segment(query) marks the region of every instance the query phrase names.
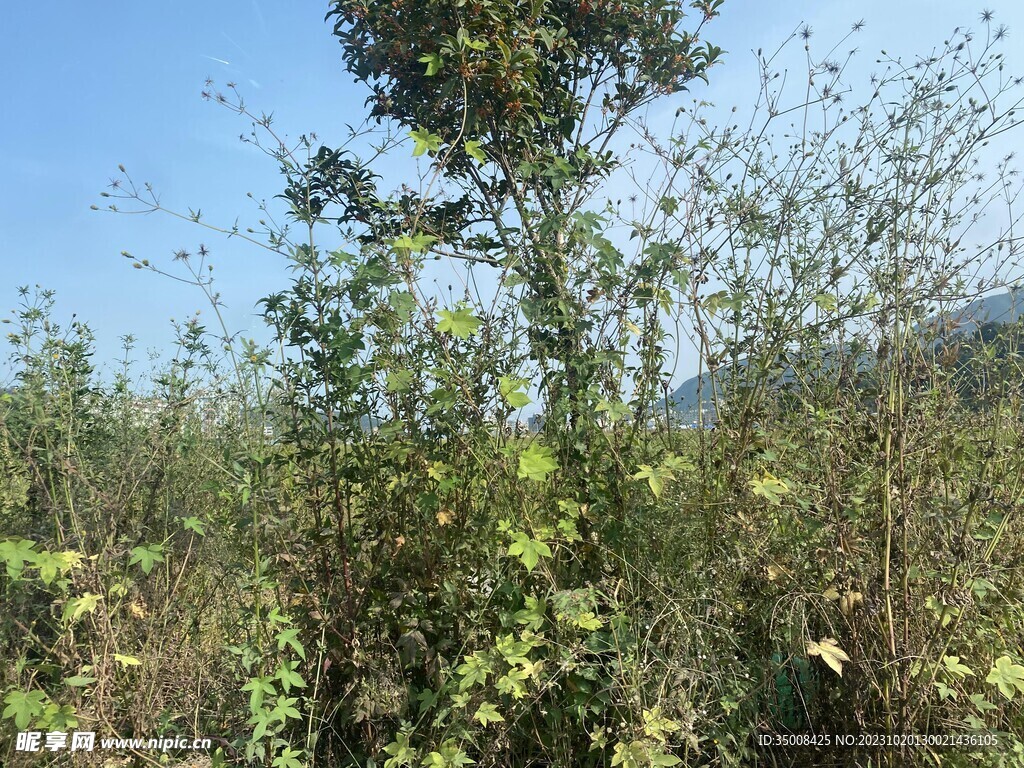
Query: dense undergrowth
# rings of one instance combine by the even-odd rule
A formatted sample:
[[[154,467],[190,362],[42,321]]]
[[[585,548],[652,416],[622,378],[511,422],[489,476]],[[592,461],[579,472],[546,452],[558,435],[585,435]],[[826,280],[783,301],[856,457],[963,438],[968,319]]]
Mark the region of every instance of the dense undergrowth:
[[[285,176],[290,226],[267,225],[265,246],[292,260],[294,283],[260,304],[279,346],[277,355],[191,321],[178,327],[177,349],[165,368],[144,379],[129,364],[109,383],[95,374],[88,326],[57,323],[52,295],[24,290],[12,332],[17,377],[0,401],[0,642],[4,764],[40,764],[44,757],[14,751],[14,732],[93,730],[106,735],[211,735],[217,763],[327,766],[1024,765],[1023,422],[1018,324],[957,332],[939,321],[961,300],[1006,283],[1019,252],[1014,217],[976,233],[985,209],[1003,215],[1017,195],[1008,158],[987,182],[974,163],[988,140],[1013,127],[1013,94],[993,47],[957,38],[918,68],[895,62],[863,110],[843,111],[840,64],[808,62],[819,83],[799,109],[805,124],[772,133],[784,110],[764,58],[763,128],[711,130],[698,113],[685,113],[665,146],[635,123],[651,154],[670,169],[640,212],[586,204],[620,163],[581,134],[611,135],[645,104],[701,77],[718,52],[679,32],[671,4],[624,3],[603,22],[569,18],[557,2],[540,18],[497,2],[490,27],[417,40],[419,57],[381,55],[407,34],[359,3],[335,3],[350,70],[376,86],[375,113],[411,130],[416,155],[431,159],[422,192],[379,193],[373,170],[352,152],[278,140],[268,117],[253,118]],[[669,330],[688,321],[714,403],[715,420],[687,430],[666,409]],[[467,286],[459,302],[426,293],[422,271],[431,253],[500,274],[493,296]],[[617,84],[600,119],[588,113],[583,74],[596,66]],[[175,260],[218,309],[203,249]],[[126,176],[108,195],[156,211],[159,198]],[[520,434],[504,425],[535,398],[545,417],[539,433]],[[897,742],[905,735],[958,735],[962,744],[907,747]],[[760,736],[815,735],[821,747],[763,746]],[[895,745],[837,746],[838,733],[893,738]],[[608,46],[591,25],[610,24],[636,46]],[[632,230],[633,255],[611,234],[613,222]],[[427,119],[455,105],[464,112],[457,125]],[[571,125],[551,125],[551,99]],[[217,94],[219,102],[248,116],[244,103]],[[172,757],[139,750],[140,765]]]

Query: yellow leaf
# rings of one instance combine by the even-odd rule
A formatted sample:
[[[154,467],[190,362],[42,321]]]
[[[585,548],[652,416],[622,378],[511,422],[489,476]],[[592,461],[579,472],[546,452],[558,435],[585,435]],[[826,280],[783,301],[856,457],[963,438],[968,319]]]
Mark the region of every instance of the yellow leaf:
[[[114,657],[115,661],[124,666],[134,666],[141,665],[141,661],[138,659],[132,656],[123,655],[114,653]]]
[[[807,644],[807,654],[813,656],[820,656],[825,663],[839,675],[842,676],[842,662],[849,662],[850,658],[838,645],[834,638],[824,638],[817,642],[809,641]]]
[[[452,522],[453,516],[451,512],[447,509],[442,509],[437,513],[436,518],[440,526],[445,526]]]
[[[521,665],[523,670],[530,678],[532,678],[538,681],[543,671],[545,664],[545,660],[540,660],[535,662],[527,661]]]
[[[859,592],[849,592],[844,595],[840,601],[840,608],[844,615],[848,615],[852,614],[856,607],[863,604],[863,595]]]
[[[788,574],[784,568],[775,564],[769,564],[766,568],[766,576],[769,581],[775,581]]]

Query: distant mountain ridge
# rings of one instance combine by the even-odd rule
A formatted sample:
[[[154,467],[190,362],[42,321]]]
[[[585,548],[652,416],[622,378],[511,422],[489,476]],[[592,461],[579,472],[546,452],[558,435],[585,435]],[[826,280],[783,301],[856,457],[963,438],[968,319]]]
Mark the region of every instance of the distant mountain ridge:
[[[974,300],[961,309],[950,314],[948,322],[956,335],[971,335],[986,323],[1012,323],[1024,316],[1024,287],[1013,287],[1008,292]],[[709,372],[686,380],[669,396],[670,403],[684,423],[696,422],[701,407],[706,415],[713,416],[714,411],[711,387],[711,376]],[[742,367],[747,361],[740,361]]]

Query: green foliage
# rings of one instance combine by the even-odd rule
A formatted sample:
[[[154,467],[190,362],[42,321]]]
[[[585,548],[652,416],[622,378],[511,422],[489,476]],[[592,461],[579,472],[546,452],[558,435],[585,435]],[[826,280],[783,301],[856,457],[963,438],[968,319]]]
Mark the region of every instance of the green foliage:
[[[26,692],[16,690],[8,693],[4,698],[5,708],[3,712],[3,717],[13,719],[15,726],[20,730],[25,730],[34,718],[42,714],[44,710],[45,692],[37,690]]]
[[[161,544],[152,544],[132,548],[129,565],[138,564],[147,576],[152,570],[155,563],[163,562],[164,558],[162,552],[163,548]]]
[[[527,534],[520,532],[513,532],[511,535],[513,542],[508,549],[509,556],[518,556],[528,571],[532,571],[538,563],[541,557],[551,557],[552,553],[548,545],[541,541],[530,538]]]
[[[519,459],[518,477],[541,482],[545,481],[551,473],[558,469],[558,462],[554,459],[551,449],[541,444],[533,442],[520,454]]]
[[[1001,694],[1008,699],[1012,699],[1017,692],[1024,693],[1024,666],[1014,663],[1009,656],[1004,655],[998,658],[986,678],[986,682],[997,686]]]
[[[334,150],[305,135],[289,146],[239,99],[216,99],[254,121],[253,141],[281,165],[287,223],[263,209],[262,231],[221,228],[288,259],[293,281],[261,302],[277,353],[192,321],[177,326],[179,351],[168,366],[134,387],[126,373],[110,386],[93,376],[89,329],[55,323],[51,295],[22,294],[17,387],[0,401],[0,515],[18,525],[0,540],[1,641],[16,663],[2,674],[4,727],[65,727],[79,720],[127,732],[218,734],[225,762],[278,766],[637,766],[791,764],[789,753],[758,750],[756,734],[790,728],[827,732],[926,733],[941,725],[1004,738],[1007,756],[1021,751],[1023,672],[1014,655],[1022,624],[1020,497],[1024,425],[1015,327],[956,337],[942,321],[948,295],[969,299],[977,259],[958,245],[988,205],[1013,203],[1008,160],[988,188],[972,169],[985,140],[1013,127],[1010,110],[979,107],[1005,98],[999,60],[956,39],[915,68],[893,61],[856,114],[831,98],[844,90],[842,64],[811,61],[810,98],[790,106],[763,58],[762,118],[750,131],[712,128],[699,110],[682,112],[666,142],[645,129],[642,144],[668,172],[641,184],[642,212],[598,197],[625,182],[617,142],[650,102],[702,80],[721,52],[697,37],[721,3],[699,3],[693,32],[676,3],[373,3],[339,0],[330,11],[348,69],[366,84],[386,137],[361,160],[358,140]],[[666,401],[669,352],[684,331],[697,341],[708,405],[684,431]],[[393,192],[381,190],[376,158],[410,148],[420,175]],[[197,286],[220,316],[203,252],[178,255],[172,275]],[[448,259],[466,293],[444,298],[430,288],[429,261]],[[112,197],[157,212],[160,198],[123,172]],[[536,399],[543,433],[523,437],[506,420]],[[842,760],[885,765],[920,753],[851,751]],[[1015,252],[1011,219],[992,242],[992,254]],[[212,421],[199,403],[222,399],[237,405]],[[942,759],[969,765],[979,754],[961,748]]]
[[[442,310],[438,311],[441,319],[438,323],[438,330],[443,333],[449,333],[463,339],[467,339],[478,331],[482,321],[472,314],[472,310],[466,309],[460,309],[455,311]]]
[[[544,0],[524,4],[501,0],[483,0],[467,9],[440,2],[401,2],[397,5],[349,0],[333,2],[328,17],[334,19],[334,33],[342,44],[347,69],[372,88],[370,116],[388,118],[454,142],[456,135],[487,140],[487,146],[503,146],[512,141],[515,152],[526,154],[530,147],[556,147],[573,135],[587,116],[586,82],[609,81],[606,109],[614,114],[628,114],[658,95],[682,90],[694,78],[706,78],[706,70],[717,58],[721,50],[680,29],[685,14],[678,4],[666,2],[585,3]],[[722,0],[692,5],[705,20],[715,15]],[[416,155],[427,150],[417,138]],[[453,158],[454,167],[465,167],[460,159]]]

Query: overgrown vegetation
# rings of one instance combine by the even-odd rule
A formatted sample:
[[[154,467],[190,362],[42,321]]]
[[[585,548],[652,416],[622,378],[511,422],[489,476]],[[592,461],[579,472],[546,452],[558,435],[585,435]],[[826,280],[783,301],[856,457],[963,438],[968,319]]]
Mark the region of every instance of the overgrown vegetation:
[[[702,102],[679,110],[667,131],[643,114],[648,104],[712,76],[721,51],[701,38],[722,3],[695,3],[687,17],[676,3],[336,2],[330,14],[349,71],[371,86],[371,115],[380,125],[339,148],[281,138],[268,117],[252,114],[233,87],[207,95],[254,122],[250,139],[282,168],[287,224],[262,204],[259,227],[221,229],[190,212],[186,219],[281,254],[295,269],[292,284],[260,303],[277,345],[266,351],[194,319],[177,327],[177,350],[164,370],[142,382],[128,361],[111,385],[94,375],[88,326],[57,324],[51,294],[24,289],[13,334],[18,380],[0,399],[0,586],[4,738],[20,730],[214,736],[217,763],[333,766],[1024,765],[1024,536],[1018,512],[1024,491],[1019,324],[953,327],[953,309],[1015,277],[1020,249],[1012,158],[989,158],[987,144],[1016,126],[1018,81],[1005,74],[996,33],[956,34],[931,56],[906,64],[890,58],[858,109],[841,61],[808,59],[807,91],[791,103],[769,56],[760,56],[763,87],[748,128],[709,126]],[[714,428],[681,429],[667,398],[672,351],[691,332],[714,407]],[[220,313],[205,246],[164,268],[127,254],[134,266],[191,281]],[[154,191],[122,170],[109,210],[166,211]],[[389,193],[374,167],[383,154],[412,153],[422,174]],[[433,295],[425,275],[435,259],[447,260],[463,294]],[[523,435],[507,426],[533,403],[543,415],[541,431]],[[765,746],[759,736],[815,734],[820,746]],[[960,744],[906,746],[901,735],[960,736]],[[835,734],[872,734],[893,742],[837,746]],[[607,189],[635,182],[641,200],[602,200]],[[35,764],[41,756],[15,752],[12,739],[4,762]]]

